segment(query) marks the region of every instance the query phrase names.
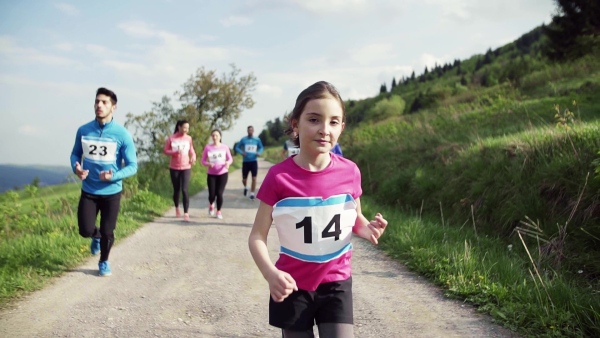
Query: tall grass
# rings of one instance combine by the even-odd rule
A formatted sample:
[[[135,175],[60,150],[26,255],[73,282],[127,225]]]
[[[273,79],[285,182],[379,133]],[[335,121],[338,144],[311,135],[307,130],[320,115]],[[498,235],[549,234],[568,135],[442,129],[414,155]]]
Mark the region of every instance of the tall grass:
[[[472,224],[448,224],[448,220],[430,216],[422,217],[415,213],[401,212],[397,208],[381,206],[373,198],[362,197],[364,215],[382,212],[390,224],[379,244],[387,254],[403,262],[412,269],[424,275],[443,288],[447,296],[470,302],[478,307],[479,311],[491,314],[495,320],[512,329],[528,336],[543,337],[592,337],[600,335],[600,298],[597,290],[588,285],[582,285],[564,276],[548,270],[536,275],[535,266],[529,259],[525,246],[507,244],[493,236],[479,234]],[[534,259],[538,257],[537,252],[532,252]]]

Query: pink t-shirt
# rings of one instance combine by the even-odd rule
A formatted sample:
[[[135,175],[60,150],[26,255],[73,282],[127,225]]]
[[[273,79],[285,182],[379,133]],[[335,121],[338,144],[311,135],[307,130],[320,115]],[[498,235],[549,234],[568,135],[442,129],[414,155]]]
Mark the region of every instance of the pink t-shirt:
[[[208,166],[207,173],[211,175],[220,175],[224,174],[228,172],[228,168],[226,164],[232,165],[233,159],[231,155],[229,147],[222,143],[218,147],[213,144],[207,144],[203,150],[202,161],[202,165]],[[213,167],[208,167],[213,162]]]
[[[191,136],[177,132],[168,137],[163,150],[165,154],[171,156],[170,165],[170,169],[183,170],[191,169],[191,162],[196,161],[196,155]]]
[[[326,168],[317,172],[312,172],[298,166],[291,157],[270,168],[256,197],[273,208],[273,221],[276,227],[281,245],[279,258],[275,264],[277,268],[290,274],[295,280],[300,289],[311,291],[316,290],[319,284],[348,279],[351,275],[351,265],[352,247],[351,243],[352,229],[356,219],[356,199],[362,195],[360,170],[351,160],[337,156],[331,156],[331,164]]]

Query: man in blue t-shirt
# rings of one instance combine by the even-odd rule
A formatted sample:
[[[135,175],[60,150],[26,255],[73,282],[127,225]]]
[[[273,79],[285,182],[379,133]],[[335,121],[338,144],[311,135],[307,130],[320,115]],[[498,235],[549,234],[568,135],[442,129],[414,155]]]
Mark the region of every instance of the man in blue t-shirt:
[[[262,154],[264,148],[260,139],[253,136],[254,130],[253,126],[248,126],[247,131],[248,135],[242,138],[235,147],[235,151],[243,155],[242,178],[244,189],[243,193],[245,197],[248,194],[247,181],[248,172],[252,172],[252,178],[251,189],[249,198],[254,200],[255,196],[256,180],[258,168],[257,157]]]
[[[131,135],[126,128],[114,121],[113,114],[117,107],[117,95],[112,91],[105,88],[99,88],[96,93],[94,108],[95,112],[95,119],[83,125],[77,131],[70,159],[72,170],[82,181],[82,188],[77,213],[79,233],[82,237],[92,238],[90,251],[94,255],[100,254],[99,271],[99,276],[110,276],[112,272],[108,260],[109,254],[114,241],[114,231],[116,227],[120,206],[123,179],[135,175],[137,171],[137,160],[135,144]],[[100,213],[100,227],[96,226],[97,213]]]
[[[341,148],[339,144],[340,143],[336,143],[336,145],[332,148],[331,152],[340,156],[343,156],[343,153]]]

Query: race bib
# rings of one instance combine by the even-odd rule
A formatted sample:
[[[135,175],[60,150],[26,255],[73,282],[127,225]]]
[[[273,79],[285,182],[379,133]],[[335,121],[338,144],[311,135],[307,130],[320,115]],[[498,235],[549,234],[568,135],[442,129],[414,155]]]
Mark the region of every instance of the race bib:
[[[246,144],[245,147],[245,152],[248,153],[256,153],[258,148],[257,145],[251,144]]]
[[[309,262],[324,263],[341,256],[352,249],[351,238],[352,232],[357,216],[355,200],[347,194],[333,196],[325,200],[319,197],[293,198],[286,198],[276,203],[273,209],[273,221],[277,228],[281,247],[280,252],[300,260]]]
[[[171,141],[171,146],[172,150],[177,150],[177,151],[181,150],[184,153],[188,153],[190,148],[190,144],[189,142],[181,141],[173,141],[172,143]]]
[[[83,155],[86,160],[90,160],[98,162],[115,162],[117,153],[117,142],[112,139],[106,138],[87,137],[83,136],[81,140],[83,151]]]
[[[300,148],[298,147],[292,147],[287,149],[288,151],[288,157],[292,157],[291,156],[299,154],[300,150]]]
[[[222,150],[217,150],[219,151],[209,151],[208,154],[208,158],[210,163],[217,164],[221,164],[226,162],[226,152]]]

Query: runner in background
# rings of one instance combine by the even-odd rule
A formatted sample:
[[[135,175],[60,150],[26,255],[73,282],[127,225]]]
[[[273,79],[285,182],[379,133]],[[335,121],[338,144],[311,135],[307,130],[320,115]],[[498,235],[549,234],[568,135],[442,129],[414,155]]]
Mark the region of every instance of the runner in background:
[[[234,162],[230,152],[229,147],[221,143],[222,135],[220,130],[215,129],[211,133],[212,144],[207,144],[203,151],[201,163],[208,168],[207,175],[207,184],[209,193],[208,197],[209,203],[209,215],[214,216],[219,219],[223,219],[221,211],[223,203],[223,193],[228,180],[228,172],[229,166]],[[214,204],[216,198],[216,216]]]
[[[298,145],[296,145],[292,139],[289,139],[284,142],[282,153],[281,152],[283,161],[287,158],[298,154],[300,149]]]
[[[248,192],[247,183],[247,177],[250,172],[252,176],[252,179],[249,199],[255,199],[256,179],[258,168],[257,157],[262,154],[263,149],[264,149],[260,138],[253,136],[254,130],[253,126],[248,126],[247,131],[248,135],[242,138],[237,144],[235,148],[235,152],[242,154],[243,158],[242,173],[242,180],[244,187],[243,193],[246,197]]]
[[[339,144],[340,143],[336,143],[334,147],[332,148],[331,152],[340,156],[343,156],[343,153],[341,148]]]
[[[113,115],[117,107],[117,95],[112,91],[105,88],[99,88],[96,93],[94,108],[95,112],[95,119],[77,129],[75,141],[70,158],[71,166],[74,172],[82,181],[82,189],[77,212],[79,232],[82,237],[92,238],[90,250],[93,255],[100,253],[99,266],[99,276],[110,276],[112,273],[108,259],[111,248],[114,242],[114,231],[116,227],[119,212],[122,189],[122,180],[137,173],[137,162],[136,151],[132,136],[125,128],[114,121]],[[95,226],[98,213],[100,213],[100,227]]]
[[[194,149],[192,137],[188,134],[190,126],[188,122],[184,120],[179,120],[176,124],[174,132],[166,141],[163,151],[166,155],[171,156],[170,165],[169,164],[171,181],[173,186],[173,200],[177,218],[181,217],[181,213],[179,207],[179,198],[182,194],[183,200],[184,221],[189,222],[189,197],[188,188],[191,175],[191,168],[196,160],[196,154]]]

